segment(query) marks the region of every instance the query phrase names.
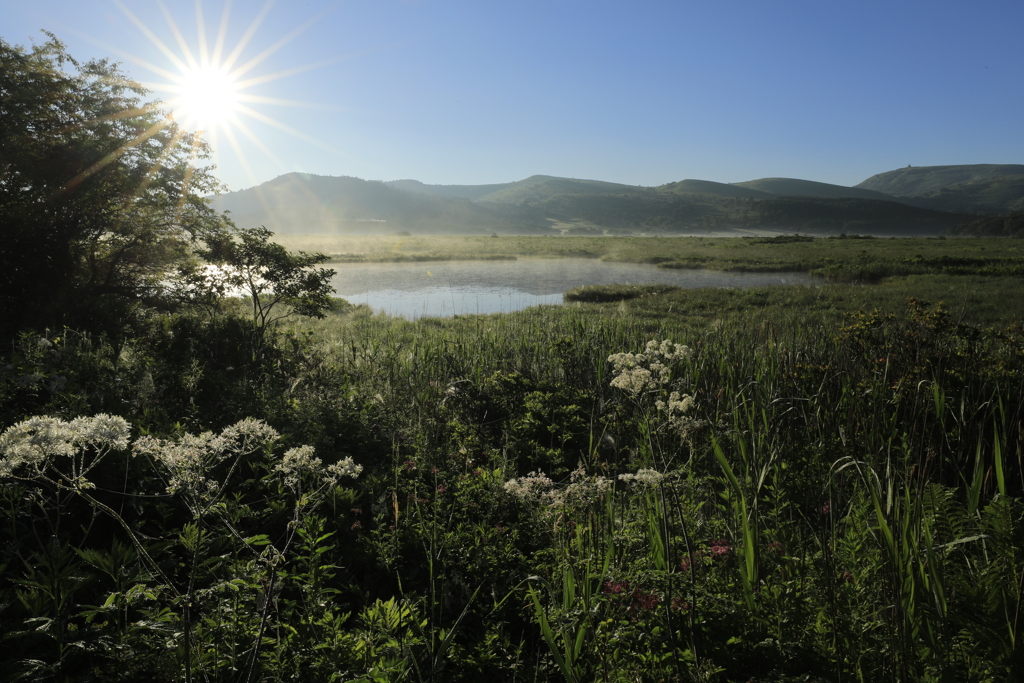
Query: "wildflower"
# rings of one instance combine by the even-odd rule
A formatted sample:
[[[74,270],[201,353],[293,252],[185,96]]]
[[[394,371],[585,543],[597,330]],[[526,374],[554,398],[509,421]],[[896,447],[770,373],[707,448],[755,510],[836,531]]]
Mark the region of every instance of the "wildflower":
[[[654,610],[660,602],[660,599],[657,595],[643,591],[639,587],[633,591],[632,598],[632,603],[629,610],[639,609],[640,610]]]
[[[334,484],[338,479],[346,477],[349,478],[355,478],[359,476],[363,470],[363,466],[355,463],[351,457],[349,456],[327,467],[328,476],[333,479]]]
[[[51,457],[75,457],[71,475],[77,486],[88,487],[83,477],[93,467],[111,450],[127,449],[130,426],[122,417],[98,414],[91,417],[78,417],[69,422],[50,416],[35,416],[11,426],[0,434],[0,477],[11,476],[24,465],[32,470],[32,477],[41,476]],[[82,459],[86,450],[93,450],[94,456],[89,463]]]
[[[133,455],[147,455],[168,472],[168,493],[184,492],[194,503],[211,500],[220,492],[221,484],[208,478],[208,474],[220,463],[230,457],[247,455],[270,444],[279,437],[278,432],[264,422],[249,417],[226,428],[219,434],[205,432],[198,435],[186,434],[176,440],[167,440],[146,436],[136,440],[133,446]]]
[[[285,452],[281,462],[273,470],[282,475],[286,486],[295,490],[299,490],[303,479],[320,471],[322,463],[321,459],[314,456],[314,447],[307,445],[291,449]]]
[[[820,514],[824,515],[828,515],[831,510],[830,502],[824,502],[819,509]]]
[[[671,365],[691,355],[688,347],[665,340],[660,342],[648,341],[643,354],[621,353],[609,356],[608,361],[613,365],[615,376],[611,382],[611,386],[622,389],[635,397],[645,390],[656,389],[669,383],[671,379]]]
[[[627,483],[636,482],[644,486],[653,488],[661,484],[668,476],[652,469],[643,468],[634,473],[619,474],[618,479]]]
[[[710,553],[715,557],[723,557],[727,556],[731,553],[732,549],[731,545],[725,540],[717,540],[711,542]]]
[[[554,482],[539,470],[538,471],[530,473],[523,477],[512,479],[506,482],[503,487],[505,491],[522,500],[539,497],[540,493],[552,487]]]
[[[672,598],[671,605],[672,609],[680,611],[689,611],[692,607],[691,603],[681,598]]]

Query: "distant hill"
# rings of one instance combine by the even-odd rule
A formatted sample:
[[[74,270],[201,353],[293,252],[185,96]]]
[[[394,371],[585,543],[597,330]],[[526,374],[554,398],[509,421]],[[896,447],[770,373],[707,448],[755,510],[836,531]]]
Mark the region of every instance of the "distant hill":
[[[730,198],[768,199],[777,196],[769,192],[750,188],[734,184],[729,184],[703,180],[686,179],[684,180],[665,184],[654,188],[660,192],[669,194],[704,195],[713,197]]]
[[[734,186],[760,191],[779,197],[853,198],[872,199],[884,201],[894,201],[894,197],[888,194],[868,189],[859,189],[813,181],[787,178],[764,178],[745,182],[733,183]]]
[[[648,188],[594,180],[571,179],[542,175],[535,175],[525,179],[509,184],[503,188],[479,197],[477,201],[509,203],[526,203],[542,201],[563,195],[588,195],[633,194],[639,192],[649,192]]]
[[[336,177],[289,173],[250,189],[221,195],[213,199],[214,208],[228,211],[236,224],[245,227],[261,225],[281,234],[335,234],[339,233],[382,234],[398,231],[472,233],[496,231],[533,232],[544,227],[527,213],[495,212],[466,199],[409,192],[380,182],[350,177]]]
[[[978,164],[976,165],[960,165],[917,167],[908,167],[877,174],[858,184],[857,188],[872,190],[895,196],[914,197],[927,197],[953,186],[981,181],[987,181],[1005,176],[1024,175],[1024,165],[1014,164],[1003,165],[991,164]]]
[[[383,183],[394,188],[420,194],[466,199],[475,201],[486,195],[491,194],[515,185],[515,183],[511,183],[476,185],[428,185],[416,180],[396,180]]]
[[[925,198],[929,206],[944,210],[967,211],[986,214],[1000,214],[1017,211],[1024,211],[1024,174],[1004,176],[962,183],[941,189]]]
[[[788,178],[770,178],[731,184],[689,179],[652,188],[600,181],[537,175],[515,182],[483,185],[429,185],[410,179],[382,182],[353,178],[291,173],[243,191],[224,194],[213,199],[215,209],[230,211],[235,224],[245,227],[261,225],[281,234],[386,234],[399,232],[446,234],[552,234],[705,233],[719,229],[768,228],[775,230],[889,235],[902,234],[938,234],[951,226],[970,222],[975,214],[988,212],[1024,197],[1024,175],[1004,175],[947,186],[927,197],[893,197],[877,191]]]

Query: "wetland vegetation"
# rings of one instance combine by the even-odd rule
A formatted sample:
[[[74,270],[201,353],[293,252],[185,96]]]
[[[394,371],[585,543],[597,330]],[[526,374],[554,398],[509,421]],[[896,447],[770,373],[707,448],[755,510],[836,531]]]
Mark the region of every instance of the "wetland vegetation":
[[[1022,442],[1024,347],[1017,245],[1009,240],[914,240],[471,238],[372,239],[345,252],[458,258],[460,251],[522,258],[586,253],[598,258],[755,269],[798,264],[825,274],[835,264],[912,264],[918,271],[815,285],[720,290],[643,286],[585,287],[567,294],[571,304],[500,315],[402,321],[338,300],[323,319],[292,317],[257,334],[242,301],[223,300],[204,310],[149,314],[120,337],[70,329],[26,329],[10,344],[0,376],[0,413],[3,417],[3,663],[13,679],[300,680],[378,681],[431,680],[1008,681],[1023,670],[1019,644],[1024,544]]]
[[[27,49],[0,42],[3,81],[0,298],[0,677],[13,681],[524,681],[1010,682],[1024,676],[1024,335],[1020,245],[1013,239],[821,239],[761,232],[748,238],[437,237],[287,238],[288,251],[254,220],[237,227],[204,197],[217,189],[202,136],[187,134],[112,63],[75,61],[50,34]],[[643,191],[587,181],[537,177],[492,190],[507,206],[472,206],[463,187],[447,202],[423,203],[378,184],[343,181],[368,197],[346,220],[392,231],[386,210],[418,229],[460,215],[474,231],[488,215],[496,228],[599,231],[622,225],[666,227],[763,226],[751,201],[764,194],[775,223],[793,214],[837,228],[851,209],[900,231],[907,204],[880,212],[838,187],[779,178],[732,186],[689,181]],[[568,303],[505,314],[403,320],[332,297],[321,251],[344,261],[585,257],[680,268],[809,272],[819,284],[719,290],[622,283],[573,289]],[[913,168],[872,179],[875,188],[906,187],[933,202],[972,196],[996,213],[1016,208],[1016,168],[947,168],[938,187]],[[320,214],[306,194],[294,193],[312,213],[279,209],[300,225]],[[819,208],[781,196],[809,192]],[[666,196],[712,193],[723,201]]]

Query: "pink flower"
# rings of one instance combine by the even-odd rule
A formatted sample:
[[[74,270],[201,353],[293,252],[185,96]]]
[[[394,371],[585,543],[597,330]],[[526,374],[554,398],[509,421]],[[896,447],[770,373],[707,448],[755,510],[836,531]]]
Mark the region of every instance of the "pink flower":
[[[727,540],[722,539],[720,540],[712,541],[710,549],[712,556],[717,557],[723,557],[729,555],[733,549]]]
[[[630,609],[652,610],[656,608],[661,599],[655,594],[645,592],[638,588],[632,592],[632,604]]]

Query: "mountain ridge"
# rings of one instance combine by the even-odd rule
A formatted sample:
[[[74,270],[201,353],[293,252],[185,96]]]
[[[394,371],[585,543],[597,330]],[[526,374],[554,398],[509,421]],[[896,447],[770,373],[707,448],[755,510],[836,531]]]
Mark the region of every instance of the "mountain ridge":
[[[972,220],[978,215],[993,215],[1024,206],[1024,165],[977,165],[904,169],[878,174],[853,187],[792,178],[768,178],[732,183],[687,179],[649,188],[597,180],[538,175],[511,182],[480,185],[429,185],[416,180],[372,181],[353,177],[290,173],[245,190],[220,195],[211,199],[215,208],[229,211],[233,220],[241,226],[262,225],[284,234],[386,233],[391,232],[466,234],[553,234],[582,231],[599,234],[698,233],[720,228],[757,228],[886,234],[899,234],[901,224],[914,234],[936,234],[952,225]],[[891,195],[868,186],[916,187],[924,195]]]

